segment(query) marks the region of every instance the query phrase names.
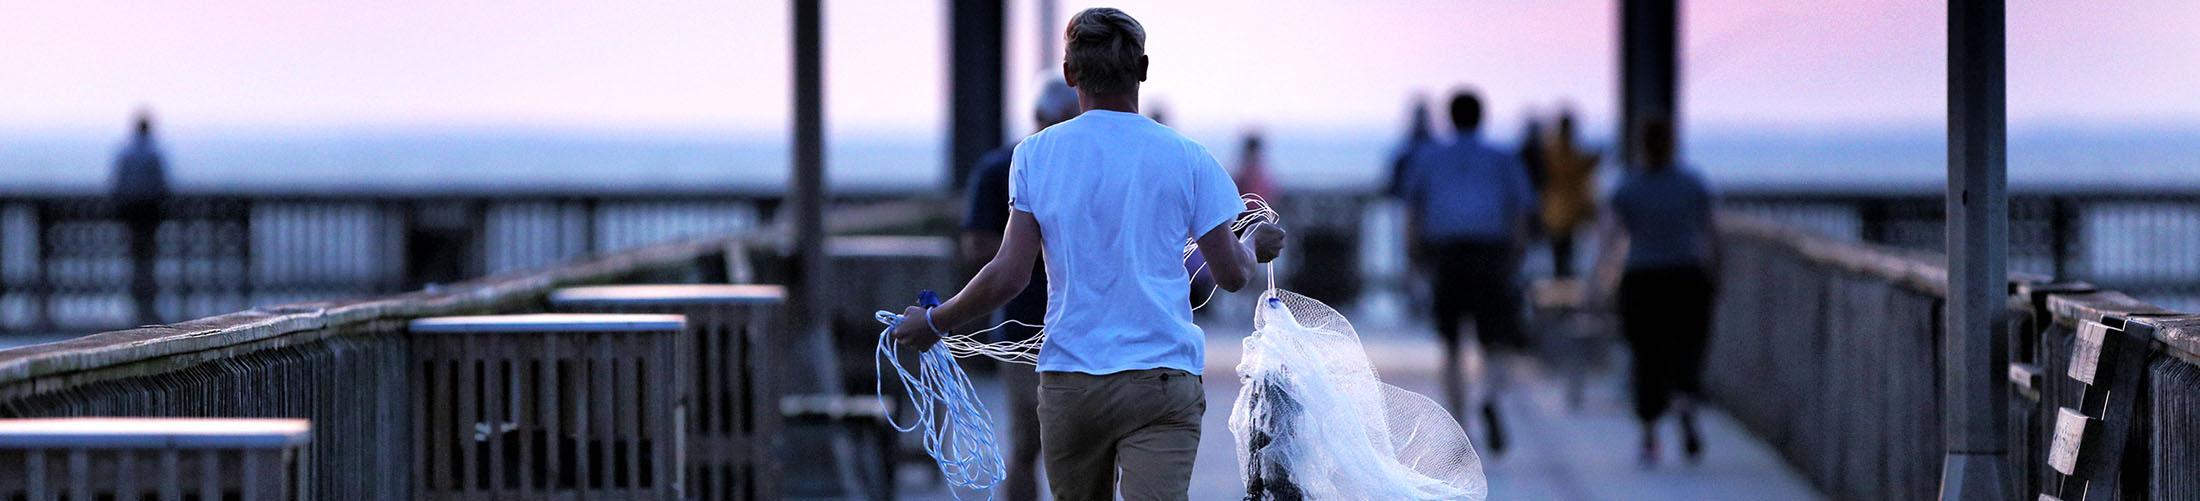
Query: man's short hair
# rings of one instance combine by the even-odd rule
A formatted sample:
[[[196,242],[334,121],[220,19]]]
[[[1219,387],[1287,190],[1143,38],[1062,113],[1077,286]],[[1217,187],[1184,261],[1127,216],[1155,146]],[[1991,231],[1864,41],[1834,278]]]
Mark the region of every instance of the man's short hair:
[[[1083,10],[1072,18],[1065,33],[1065,63],[1068,74],[1082,91],[1095,94],[1123,93],[1135,90],[1138,84],[1138,63],[1144,55],[1145,33],[1141,24],[1119,9],[1102,7]]]
[[[1482,104],[1475,91],[1462,89],[1456,92],[1450,101],[1449,110],[1452,121],[1458,131],[1463,132],[1477,131],[1482,119]]]

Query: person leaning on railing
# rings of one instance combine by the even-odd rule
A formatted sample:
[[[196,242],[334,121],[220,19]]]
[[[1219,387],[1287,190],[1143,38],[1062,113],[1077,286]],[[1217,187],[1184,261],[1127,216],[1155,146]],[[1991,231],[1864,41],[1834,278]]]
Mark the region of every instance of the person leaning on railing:
[[[1641,463],[1647,468],[1658,461],[1657,420],[1671,407],[1680,422],[1686,456],[1692,463],[1700,457],[1702,445],[1692,409],[1700,394],[1699,385],[1712,314],[1716,252],[1714,237],[1714,196],[1700,175],[1675,161],[1671,124],[1661,119],[1650,119],[1636,125],[1634,135],[1643,150],[1642,159],[1609,197],[1613,219],[1628,240],[1625,266],[1618,290],[1618,310],[1622,332],[1633,357],[1633,386],[1635,409],[1642,428]]]
[[[156,245],[157,230],[163,218],[162,204],[168,193],[164,161],[159,148],[152,135],[152,118],[149,110],[140,110],[135,118],[134,133],[118,155],[112,178],[115,216],[127,226],[132,269],[130,289],[135,315],[133,321],[141,325],[157,324],[160,320],[155,303],[158,292],[155,269],[158,253]]]

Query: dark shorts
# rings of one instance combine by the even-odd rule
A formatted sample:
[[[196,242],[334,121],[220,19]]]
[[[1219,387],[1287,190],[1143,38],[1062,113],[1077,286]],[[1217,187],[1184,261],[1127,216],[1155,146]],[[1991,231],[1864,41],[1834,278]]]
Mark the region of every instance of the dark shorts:
[[[1504,243],[1482,242],[1431,243],[1426,254],[1432,268],[1433,323],[1447,343],[1456,343],[1462,334],[1463,321],[1469,316],[1474,320],[1476,337],[1486,349],[1524,350],[1529,345],[1522,329],[1522,292],[1516,280],[1517,266],[1510,250]]]

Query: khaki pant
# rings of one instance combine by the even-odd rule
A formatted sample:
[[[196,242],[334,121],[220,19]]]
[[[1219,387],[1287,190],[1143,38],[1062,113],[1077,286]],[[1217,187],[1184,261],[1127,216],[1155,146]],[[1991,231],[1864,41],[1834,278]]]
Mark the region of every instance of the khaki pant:
[[[1147,369],[1103,375],[1057,372],[1041,372],[1038,412],[1048,479],[1054,498],[1065,501],[1112,500],[1120,483],[1123,500],[1186,500],[1206,402],[1200,377],[1176,369]]]
[[[1005,459],[1007,473],[1002,498],[1007,501],[1033,501],[1038,499],[1038,485],[1036,472],[1040,456],[1040,438],[1037,408],[1040,376],[1031,365],[1008,362],[1000,362],[1001,381],[1008,394],[1006,412],[1010,417],[1011,428],[1009,454]]]

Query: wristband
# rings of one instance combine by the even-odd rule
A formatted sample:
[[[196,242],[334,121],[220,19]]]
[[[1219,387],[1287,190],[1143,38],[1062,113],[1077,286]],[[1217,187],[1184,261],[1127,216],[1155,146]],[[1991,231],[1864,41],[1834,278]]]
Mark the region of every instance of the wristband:
[[[931,306],[924,309],[925,314],[924,318],[927,325],[936,336],[943,336],[947,335],[933,323],[931,313],[933,309]]]

